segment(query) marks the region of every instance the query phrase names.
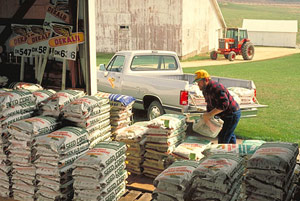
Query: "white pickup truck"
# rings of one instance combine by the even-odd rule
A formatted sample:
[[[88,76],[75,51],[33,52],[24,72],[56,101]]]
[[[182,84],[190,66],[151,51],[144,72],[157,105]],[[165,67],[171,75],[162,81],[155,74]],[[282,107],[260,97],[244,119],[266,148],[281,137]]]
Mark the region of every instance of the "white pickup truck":
[[[118,94],[133,96],[136,100],[133,108],[146,110],[148,119],[152,119],[165,113],[189,113],[204,112],[206,108],[204,103],[197,104],[192,98],[190,91],[194,78],[194,74],[184,74],[177,55],[175,52],[168,51],[144,50],[136,51],[120,51],[115,54],[107,65],[101,64],[97,72],[97,86],[99,91]],[[254,90],[256,93],[256,89],[253,81],[219,77],[212,77],[212,79],[220,82],[226,87],[240,87]],[[264,107],[256,102],[249,104],[241,104],[242,116],[245,117],[256,116],[257,107]]]

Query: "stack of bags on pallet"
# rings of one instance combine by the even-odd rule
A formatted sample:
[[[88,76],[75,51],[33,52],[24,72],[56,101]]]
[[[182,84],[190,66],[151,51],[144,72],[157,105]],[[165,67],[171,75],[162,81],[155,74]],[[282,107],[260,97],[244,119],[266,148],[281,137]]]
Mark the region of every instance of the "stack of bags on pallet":
[[[0,135],[0,196],[3,197],[8,197],[12,196],[12,191],[11,186],[12,188],[11,177],[12,169],[11,162],[7,159],[6,150],[8,145],[7,143],[3,143],[2,138]]]
[[[112,131],[113,138],[115,138],[115,131],[124,127],[125,127],[129,126],[132,122],[132,115],[133,115],[132,111],[132,107],[135,101],[135,99],[131,96],[122,95],[118,94],[111,94],[107,93],[99,92],[98,95],[104,98],[108,98],[110,102],[111,107],[110,116]]]
[[[33,162],[36,158],[36,152],[33,148],[35,137],[47,134],[59,128],[60,124],[54,117],[39,116],[34,117],[18,121],[13,123],[9,126],[8,131],[10,135],[9,139],[9,147],[7,148],[8,154],[8,159],[12,164],[12,186],[14,198],[20,200],[24,199],[29,200],[35,200],[35,194],[37,189],[36,184],[37,184],[36,177],[36,168]]]
[[[85,95],[83,91],[73,90],[62,90],[54,94],[44,101],[42,102],[41,107],[41,114],[47,116],[51,116],[58,117],[61,115],[61,111],[65,105],[66,105],[72,101]]]
[[[194,136],[188,136],[182,143],[178,145],[172,153],[173,156],[178,160],[197,160],[197,161],[203,158],[204,156],[202,153],[212,145],[211,141],[200,138],[202,137]]]
[[[203,200],[226,201],[234,201],[238,199],[240,195],[242,181],[243,175],[245,169],[243,163],[243,159],[235,155],[229,154],[216,154],[203,159],[202,159],[199,166],[194,170],[193,175],[193,180],[191,190],[189,194],[191,200]]]
[[[7,141],[8,136],[5,136],[8,134],[7,131],[8,126],[12,123],[20,120],[32,117],[36,109],[35,98],[31,92],[29,91],[22,91],[14,90],[12,91],[0,92],[0,128],[1,134],[3,137],[4,142]]]
[[[42,102],[46,100],[57,92],[53,91],[55,90],[47,89],[49,90],[45,89],[42,89],[44,90],[39,90],[32,92],[35,98],[35,102],[37,106],[40,106]]]
[[[185,131],[187,127],[186,122],[186,118],[182,115],[169,114],[165,114],[150,121],[147,127],[149,128],[147,132],[146,139],[146,148],[145,159],[142,166],[143,166],[144,170],[143,174],[149,177],[155,178],[158,175],[170,165],[174,160],[171,154],[180,143],[184,140],[185,136]]]
[[[37,167],[36,172],[36,176],[39,181],[38,186],[37,184],[38,189],[36,194],[37,200],[41,200],[45,201],[49,200],[68,200],[72,199],[73,195],[73,191],[72,166],[73,162],[88,150],[89,144],[87,137],[87,131],[82,128],[67,126],[53,132],[49,134],[43,136],[37,137],[35,142],[34,147],[36,151],[37,158],[34,162],[35,166]]]
[[[74,183],[74,200],[92,201],[105,200],[118,200],[125,192],[127,173],[125,169],[125,160],[126,144],[122,142],[111,141],[113,142],[102,142],[98,143],[95,147],[87,152],[73,164],[74,169],[73,173]]]
[[[110,109],[109,100],[105,98],[97,97],[97,94],[93,96],[85,96],[74,100],[65,106],[62,110],[63,115],[66,120],[70,121],[72,125],[83,128],[87,129],[88,133],[88,139],[90,143],[91,148],[95,146],[98,142],[110,140],[111,135],[110,116]]]
[[[189,189],[191,185],[193,171],[199,166],[199,162],[193,161],[184,160],[180,161],[176,161],[156,177],[153,183],[156,188],[153,192],[152,197],[154,201],[185,201],[188,196]]]
[[[126,168],[128,172],[140,175],[142,174],[142,168],[141,166],[144,160],[145,146],[145,140],[146,138],[145,133],[146,135],[148,129],[147,126],[148,122],[138,122],[128,127],[123,128],[116,131],[116,141],[118,141],[126,143],[127,147],[126,156]]]
[[[276,142],[266,143],[260,146],[260,147],[247,162],[247,170],[248,170],[245,181],[246,185],[246,189],[247,201],[261,200],[264,201],[290,201],[295,190],[295,186],[294,181],[295,177],[294,173],[296,164],[296,159],[299,152],[298,148],[298,144],[294,143]]]

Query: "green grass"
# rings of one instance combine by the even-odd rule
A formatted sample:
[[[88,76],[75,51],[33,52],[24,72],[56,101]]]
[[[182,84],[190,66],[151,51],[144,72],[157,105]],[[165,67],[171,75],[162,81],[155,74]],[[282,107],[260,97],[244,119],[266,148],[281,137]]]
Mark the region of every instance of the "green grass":
[[[215,66],[188,68],[184,68],[184,73],[193,73],[199,69],[206,69],[211,75],[244,79],[253,80],[257,89],[257,96],[259,103],[268,105],[268,108],[259,109],[258,116],[254,118],[245,118],[240,121],[236,131],[236,135],[244,139],[260,139],[270,141],[278,141],[295,142],[300,145],[300,85],[300,54],[296,54],[291,56],[270,60],[243,63],[220,66]]]
[[[255,19],[278,20],[298,20],[297,44],[300,44],[300,7],[291,7],[271,5],[249,5],[245,4],[227,3],[219,3],[219,5],[226,23],[228,27],[242,27],[243,19]]]
[[[189,59],[181,60],[185,62],[187,61],[191,61],[202,60],[210,59],[210,56],[207,54],[203,55],[197,55],[193,57],[187,58]]]
[[[115,53],[97,53],[96,56],[96,62],[98,67],[100,63],[101,64],[105,64],[107,65],[109,61],[112,57],[114,54]]]

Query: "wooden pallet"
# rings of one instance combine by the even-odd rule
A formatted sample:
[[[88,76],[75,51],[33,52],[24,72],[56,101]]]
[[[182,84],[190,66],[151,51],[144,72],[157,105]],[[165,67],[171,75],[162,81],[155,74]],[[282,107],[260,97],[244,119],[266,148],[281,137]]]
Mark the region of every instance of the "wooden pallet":
[[[152,199],[152,194],[149,192],[145,192],[138,190],[134,190],[126,189],[126,191],[124,195],[118,200],[121,201],[151,201]]]

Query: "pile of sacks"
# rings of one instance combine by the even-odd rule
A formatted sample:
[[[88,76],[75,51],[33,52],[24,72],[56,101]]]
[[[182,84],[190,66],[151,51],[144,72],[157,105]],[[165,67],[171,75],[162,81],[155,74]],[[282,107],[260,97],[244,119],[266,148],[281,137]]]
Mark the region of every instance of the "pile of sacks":
[[[118,141],[126,143],[127,147],[126,156],[126,168],[128,172],[140,175],[142,174],[142,166],[141,166],[144,160],[146,134],[148,129],[147,126],[148,122],[138,122],[128,127],[123,128],[116,131],[116,141]]]
[[[110,109],[109,100],[105,98],[98,97],[97,94],[93,96],[84,96],[80,98],[74,100],[65,106],[62,110],[63,116],[66,120],[70,121],[72,125],[79,127],[84,128],[88,131],[88,139],[90,143],[91,148],[95,146],[98,142],[110,140],[111,135],[110,116]]]
[[[149,177],[155,178],[157,176],[171,164],[175,161],[171,154],[180,143],[184,140],[185,136],[185,132],[187,127],[186,122],[186,117],[182,115],[169,114],[165,114],[150,121],[147,126],[148,130],[146,136],[146,148],[145,159],[142,165],[144,169],[143,174]]]
[[[83,91],[75,90],[62,90],[54,94],[41,103],[40,111],[42,115],[49,116],[58,117],[61,115],[61,111],[65,105],[66,105],[72,101],[85,95]]]
[[[32,148],[35,141],[35,137],[47,134],[59,128],[61,124],[54,117],[38,116],[34,117],[18,121],[13,123],[9,126],[8,131],[10,137],[8,138],[9,144],[7,149],[8,153],[8,159],[12,164],[12,186],[14,198],[20,200],[24,199],[29,200],[34,200],[37,188],[36,173],[36,168],[33,162],[36,158],[36,151]]]
[[[43,87],[41,85],[33,83],[21,82],[13,82],[9,84],[8,88],[15,90],[26,90],[32,92],[40,90],[43,90]]]
[[[111,122],[113,139],[114,139],[116,134],[115,131],[124,127],[125,127],[129,126],[132,122],[132,115],[133,115],[132,111],[132,107],[136,99],[131,96],[122,95],[118,94],[114,94],[99,92],[98,95],[104,98],[108,98],[111,106],[110,115],[110,120]]]
[[[36,193],[37,200],[67,200],[72,199],[73,195],[73,191],[72,166],[73,162],[88,150],[89,146],[89,142],[87,138],[87,131],[82,128],[67,126],[53,132],[49,134],[37,137],[34,145],[34,149],[36,150],[37,159],[33,162],[36,167],[36,177],[39,182],[37,185],[38,189]]]
[[[113,142],[102,142],[98,143],[95,147],[87,152],[73,164],[74,168],[73,174],[74,182],[74,200],[90,201],[107,200],[118,200],[125,192],[127,173],[125,169],[125,160],[126,144],[121,142],[111,141]]]
[[[216,138],[221,130],[223,126],[223,122],[224,123],[222,119],[212,118],[211,118],[206,124],[203,118],[203,114],[201,114],[196,117],[194,117],[194,122],[192,128],[195,132],[203,136],[209,137],[212,138]]]
[[[9,136],[5,136],[8,134],[7,131],[9,125],[14,122],[24,119],[32,117],[36,108],[35,98],[33,94],[29,91],[21,91],[15,90],[11,91],[7,90],[5,93],[3,89],[1,93],[0,91],[0,126],[1,130],[0,130],[3,137],[3,140],[6,141]]]
[[[2,142],[2,138],[0,135],[0,196],[3,197],[11,197],[12,195],[12,185],[11,181],[12,167],[11,163],[7,158],[6,151],[5,151],[7,148],[7,144],[5,144]]]
[[[298,163],[297,162],[295,169],[295,181],[296,187],[295,192],[292,198],[292,201],[299,201],[300,199],[300,164]]]
[[[243,159],[235,155],[229,154],[216,154],[203,159],[200,161],[200,165],[193,171],[191,192],[187,194],[190,195],[189,200],[203,200],[226,201],[233,201],[238,200],[242,188],[241,187],[243,175],[245,169],[243,165]]]
[[[246,189],[247,201],[261,200],[268,201],[286,201],[290,200],[295,190],[295,186],[294,181],[295,177],[294,173],[296,164],[296,159],[299,152],[298,146],[299,145],[295,143],[274,142],[270,143],[265,143],[262,145],[260,147],[247,162],[247,170],[248,170],[245,181],[246,185]]]
[[[187,138],[180,144],[176,147],[172,153],[173,156],[178,160],[197,160],[197,161],[203,158],[204,156],[202,153],[212,145],[211,141],[203,139],[197,136],[187,136]]]
[[[255,97],[255,89],[250,89],[239,87],[229,87],[228,90],[229,92],[234,98],[238,103],[239,104],[251,104],[256,102],[257,101]]]
[[[152,196],[153,200],[162,201],[182,201],[187,200],[189,189],[191,185],[191,180],[193,171],[198,167],[199,163],[198,161],[193,161],[184,160],[180,161],[176,161],[170,166],[156,177],[153,183],[156,188],[153,192]]]

